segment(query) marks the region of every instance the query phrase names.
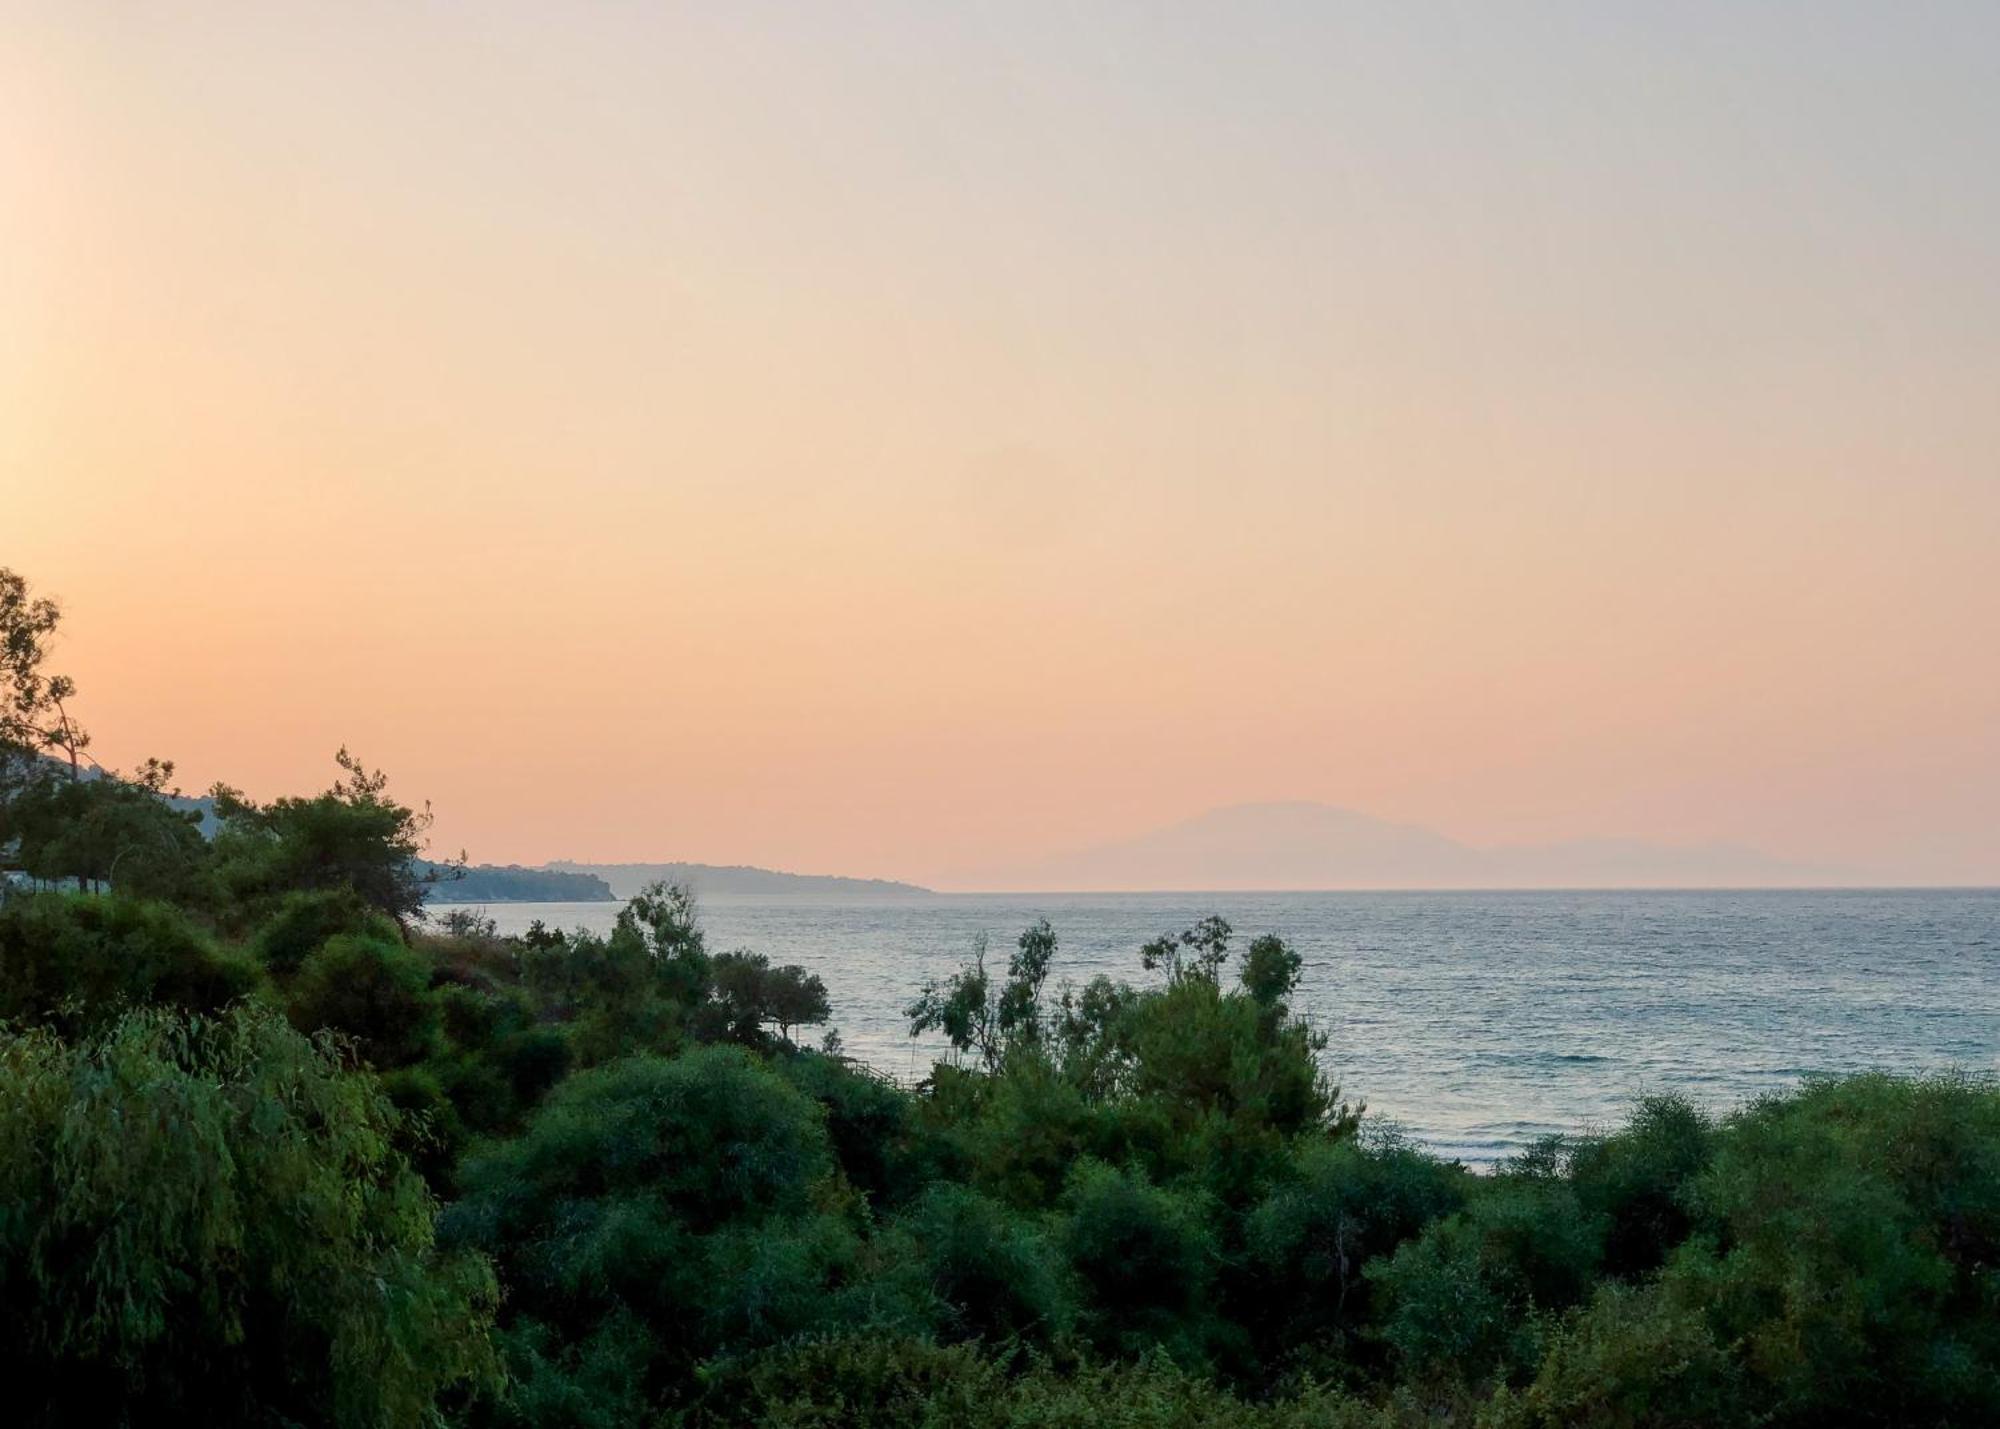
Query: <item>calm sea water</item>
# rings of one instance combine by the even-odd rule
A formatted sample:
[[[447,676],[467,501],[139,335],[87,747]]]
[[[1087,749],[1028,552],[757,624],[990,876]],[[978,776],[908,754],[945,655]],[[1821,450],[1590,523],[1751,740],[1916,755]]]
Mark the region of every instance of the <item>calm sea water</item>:
[[[1000,965],[1022,927],[1046,915],[1062,939],[1053,979],[1081,982],[1100,972],[1144,983],[1137,947],[1213,912],[1230,919],[1240,938],[1277,931],[1305,956],[1299,1008],[1330,1036],[1326,1065],[1344,1092],[1442,1154],[1485,1166],[1541,1135],[1615,1124],[1639,1093],[1679,1089],[1719,1112],[1815,1073],[1871,1068],[2000,1072],[2000,891],[1526,892],[1149,895],[966,895],[914,901],[711,895],[700,902],[711,949],[749,948],[823,976],[847,1050],[899,1079],[922,1077],[939,1045],[911,1040],[901,1011],[923,982],[957,967],[984,932]],[[608,928],[618,904],[494,904],[502,931],[521,931],[536,917],[560,927]]]

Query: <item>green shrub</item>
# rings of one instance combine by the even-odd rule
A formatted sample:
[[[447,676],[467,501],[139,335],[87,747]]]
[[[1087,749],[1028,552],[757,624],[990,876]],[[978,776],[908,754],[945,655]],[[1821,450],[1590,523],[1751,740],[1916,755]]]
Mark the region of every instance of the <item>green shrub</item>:
[[[682,1390],[695,1359],[831,1321],[855,1251],[850,1231],[828,1216],[834,1165],[821,1112],[816,1104],[745,1050],[712,1046],[673,1059],[631,1057],[570,1076],[531,1117],[523,1134],[470,1160],[461,1171],[464,1198],[445,1217],[451,1243],[483,1248],[498,1260],[507,1290],[508,1351],[518,1385],[513,1410],[529,1423],[634,1422],[638,1406],[660,1404]]]
[[[1991,1085],[1955,1078],[1920,1080],[1861,1076],[1811,1083],[1799,1094],[1767,1100],[1730,1119],[1719,1136],[1713,1160],[1694,1185],[1694,1203],[1708,1233],[1683,1249],[1664,1271],[1663,1286],[1678,1305],[1710,1315],[1727,1341],[1739,1343],[1758,1404],[1779,1424],[2000,1422],[2000,1096]]]
[[[1153,1119],[1154,1136],[1132,1136],[1142,1116],[1094,1103],[1044,1058],[1031,1054],[1012,1057],[1001,1074],[985,1078],[975,1113],[958,1126],[956,1141],[968,1159],[967,1177],[978,1189],[1022,1210],[1046,1208],[1061,1192],[1080,1158],[1089,1156],[1124,1162],[1135,1139],[1142,1145],[1155,1145],[1167,1135],[1163,1122]]]
[[[407,1066],[431,1054],[438,1044],[441,1010],[430,990],[430,968],[425,957],[402,943],[358,934],[337,934],[306,958],[286,989],[287,1008],[294,1025],[307,1032],[330,1029],[352,1038],[360,1054],[375,1067],[387,1069]]]
[[[1585,1211],[1606,1219],[1605,1268],[1610,1274],[1631,1277],[1656,1269],[1689,1234],[1693,1223],[1688,1201],[1692,1184],[1713,1155],[1714,1129],[1709,1119],[1682,1096],[1652,1096],[1641,1100],[1626,1125],[1612,1135],[1577,1145],[1568,1152],[1567,1174]]]
[[[398,1120],[369,1076],[349,1072],[267,1010],[240,1009],[212,1021],[155,1011],[132,1013],[94,1038],[67,1044],[39,1031],[0,1043],[0,1363],[14,1422],[39,1425],[194,1423],[379,1425],[423,1422],[448,1388],[489,1377],[493,1278],[480,1258],[432,1250],[433,1202],[393,1148]]]
[[[1519,1310],[1488,1271],[1478,1230],[1461,1213],[1434,1224],[1387,1259],[1374,1261],[1365,1270],[1381,1302],[1378,1333],[1393,1351],[1400,1374],[1419,1381],[1441,1378],[1470,1379],[1483,1376],[1518,1350]]]
[[[923,1292],[939,1303],[941,1331],[946,1338],[1025,1339],[1046,1341],[1064,1334],[1075,1318],[1074,1299],[1055,1251],[1036,1223],[963,1186],[941,1185],[931,1188],[896,1226],[910,1247],[897,1255],[906,1271],[921,1278]]]
[[[254,966],[221,950],[210,936],[170,905],[116,895],[44,893],[0,900],[0,1020],[44,1023],[63,1028],[84,1029],[104,1024],[137,1005],[159,1004],[191,1011],[213,1011],[257,987],[259,979]]]
[[[821,1106],[836,1161],[846,1180],[879,1210],[902,1206],[939,1175],[947,1152],[929,1126],[917,1118],[913,1095],[872,1070],[820,1052],[802,1051],[776,1058],[771,1065],[789,1081]]]
[[[1603,1222],[1583,1211],[1570,1185],[1556,1177],[1520,1170],[1500,1174],[1476,1189],[1465,1210],[1430,1224],[1420,1236],[1365,1270],[1383,1299],[1379,1334],[1394,1350],[1400,1369],[1420,1380],[1448,1377],[1471,1381],[1534,1364],[1540,1313],[1567,1309],[1588,1295],[1602,1257]]]
[[[1308,1141],[1295,1153],[1286,1177],[1243,1221],[1244,1263],[1231,1297],[1239,1319],[1255,1328],[1257,1343],[1267,1362],[1315,1347],[1327,1354],[1353,1355],[1353,1335],[1371,1320],[1371,1283],[1362,1273],[1369,1261],[1392,1254],[1429,1224],[1463,1207],[1471,1179],[1461,1168],[1440,1161],[1390,1136],[1365,1140]]]
[[[1520,1395],[1506,1395],[1492,1412],[1493,1429],[1733,1429],[1754,1423],[1739,1369],[1699,1311],[1672,1303],[1653,1286],[1633,1289],[1614,1283],[1601,1287],[1587,1308],[1553,1335],[1535,1379]]]
[[[1161,1134],[1146,1158],[1161,1176],[1194,1175],[1223,1199],[1237,1204],[1258,1194],[1281,1170],[1292,1140],[1307,1133],[1351,1130],[1319,1065],[1324,1039],[1302,1022],[1274,1018],[1271,1009],[1247,994],[1223,992],[1213,980],[1191,975],[1133,1001],[1124,1012],[1117,1035],[1127,1052],[1123,1084],[1139,1107],[1152,1112]]]
[[[855,1335],[807,1341],[723,1362],[704,1374],[701,1397],[682,1421],[692,1429],[721,1429],[725,1426],[758,1426],[762,1429],[838,1429],[842,1426],[878,1426],[882,1429],[958,1429],[988,1422],[995,1402],[1009,1392],[1009,1378],[1002,1365],[969,1346],[940,1346],[920,1338]]]
[[[1087,1161],[1077,1167],[1062,1198],[1058,1241],[1083,1290],[1083,1331],[1101,1351],[1129,1358],[1162,1347],[1182,1363],[1198,1363],[1205,1357],[1214,1326],[1209,1295],[1218,1260],[1218,1247],[1201,1198],[1152,1186],[1142,1174]]]
[[[290,976],[331,937],[342,933],[363,935],[382,942],[401,941],[395,921],[372,908],[354,890],[343,887],[332,889],[302,890],[286,894],[248,941],[253,957],[280,979]]]
[[[655,883],[627,903],[608,936],[579,932],[564,934],[537,928],[523,943],[520,971],[523,985],[546,1017],[566,1026],[577,1064],[590,1066],[637,1054],[669,1055],[685,1047],[697,1022],[727,1023],[722,1017],[698,1017],[712,989],[713,960],[707,953],[691,895],[683,888]]]
[[[1437,1422],[1414,1414],[1405,1419],[1315,1391],[1275,1405],[1248,1403],[1160,1355],[1129,1364],[1071,1364],[1031,1358],[1024,1365],[992,1358],[968,1346],[943,1346],[912,1338],[850,1336],[790,1345],[716,1366],[706,1375],[703,1396],[681,1423],[703,1429],[753,1425],[763,1429],[841,1429],[862,1424],[878,1429],[1378,1429]]]

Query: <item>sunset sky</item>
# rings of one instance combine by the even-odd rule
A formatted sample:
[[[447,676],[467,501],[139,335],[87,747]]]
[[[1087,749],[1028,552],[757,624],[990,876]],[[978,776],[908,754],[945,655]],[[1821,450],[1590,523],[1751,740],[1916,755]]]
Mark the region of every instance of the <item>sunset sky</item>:
[[[223,779],[262,796],[324,788],[343,742],[437,809],[437,846],[485,860],[680,858],[942,881],[1246,800],[1321,799],[1482,843],[1602,835],[1736,842],[1889,880],[2000,882],[2000,5],[1956,4],[249,5],[0,4],[0,558],[68,608],[59,654],[106,764],[174,757],[188,787]]]

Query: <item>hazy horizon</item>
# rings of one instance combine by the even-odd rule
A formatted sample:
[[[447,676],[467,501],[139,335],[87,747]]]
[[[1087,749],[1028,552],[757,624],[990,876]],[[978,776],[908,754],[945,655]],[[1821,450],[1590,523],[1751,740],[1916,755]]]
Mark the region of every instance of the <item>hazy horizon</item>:
[[[890,870],[746,867],[689,856],[623,860],[550,859],[535,866],[669,878],[679,869],[912,885],[928,892],[972,895],[1410,892],[1877,891],[1888,889],[1988,889],[1996,885],[1899,880],[1872,869],[1794,863],[1745,846],[1712,842],[1681,844],[1607,836],[1587,836],[1544,844],[1467,845],[1440,831],[1375,818],[1363,812],[1303,801],[1224,806],[1102,845],[1056,848],[1019,863],[950,871],[926,884]],[[620,896],[638,890],[642,878],[625,878]]]
[[[1789,862],[1867,870],[1867,882],[2000,883],[2000,8],[1975,5],[1137,7],[605,9],[26,5],[0,28],[0,559],[67,606],[57,651],[106,764],[172,757],[192,791],[222,779],[261,797],[326,787],[343,743],[438,813],[433,848],[489,862],[696,860],[924,882],[1131,838],[1218,807],[1300,799],[1363,811],[1481,847],[1609,837],[1740,845]]]

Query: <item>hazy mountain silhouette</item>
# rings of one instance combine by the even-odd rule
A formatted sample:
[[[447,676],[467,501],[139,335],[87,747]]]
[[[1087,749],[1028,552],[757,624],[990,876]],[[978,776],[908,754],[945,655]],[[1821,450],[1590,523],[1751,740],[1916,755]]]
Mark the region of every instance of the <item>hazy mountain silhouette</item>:
[[[1843,881],[1840,871],[1791,863],[1751,849],[1723,843],[1679,845],[1629,839],[1584,839],[1547,844],[1484,848],[1462,843],[1430,830],[1324,804],[1287,802],[1224,807],[1143,835],[971,876],[965,884],[997,890],[1228,890],[1263,889],[1743,886],[1819,884]]]
[[[551,870],[592,875],[604,880],[618,898],[628,898],[654,881],[686,884],[697,893],[726,894],[753,893],[863,895],[879,897],[929,897],[932,891],[909,883],[878,879],[790,873],[750,866],[722,866],[684,862],[594,864],[559,859],[544,866]]]

